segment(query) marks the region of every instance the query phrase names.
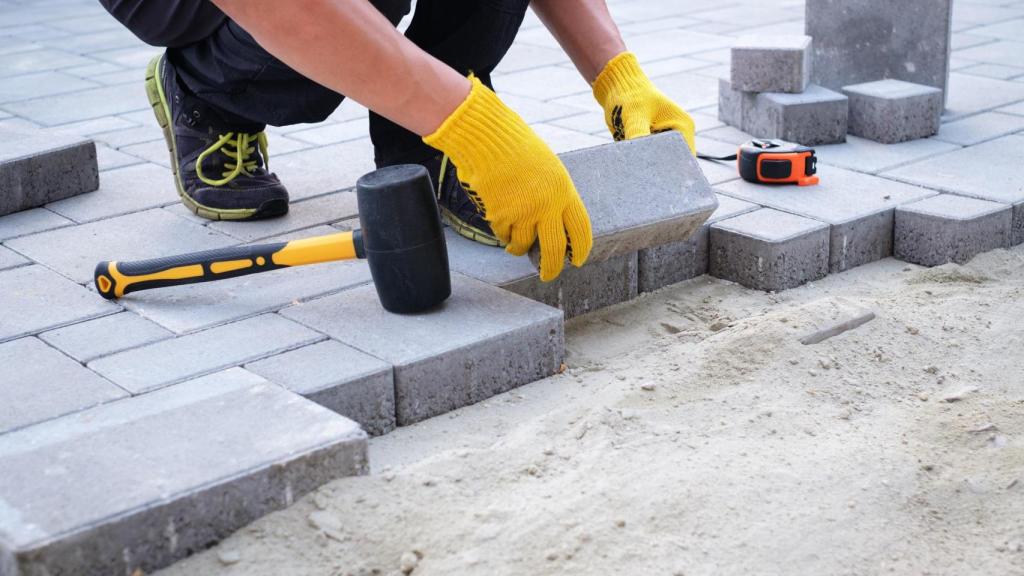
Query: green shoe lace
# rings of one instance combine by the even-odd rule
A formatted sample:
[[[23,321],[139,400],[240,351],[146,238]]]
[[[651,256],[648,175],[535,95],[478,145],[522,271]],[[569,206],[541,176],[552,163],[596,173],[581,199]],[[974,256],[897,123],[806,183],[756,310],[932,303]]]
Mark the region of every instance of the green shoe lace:
[[[264,132],[253,134],[230,132],[219,137],[218,141],[200,154],[196,162],[196,170],[198,178],[208,185],[218,187],[227,184],[242,174],[252,176],[254,171],[258,168],[258,160],[250,159],[257,146],[264,159],[265,166],[269,168],[269,158],[267,138]],[[206,177],[203,173],[202,165],[204,160],[219,151],[235,162],[225,161],[224,165],[225,169],[220,180],[213,180]]]

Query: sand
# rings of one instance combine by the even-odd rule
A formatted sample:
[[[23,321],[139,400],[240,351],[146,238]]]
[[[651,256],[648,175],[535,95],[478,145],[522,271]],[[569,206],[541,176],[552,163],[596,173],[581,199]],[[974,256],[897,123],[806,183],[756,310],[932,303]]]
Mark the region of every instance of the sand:
[[[596,574],[709,575],[1024,574],[1024,247],[982,255],[970,264],[926,270],[889,259],[782,294],[763,294],[711,279],[699,279],[572,322],[568,329],[569,369],[563,374],[371,442],[372,475],[333,482],[288,509],[259,520],[216,547],[165,570],[162,575],[531,575]],[[800,337],[872,312],[875,319],[816,344],[800,344]]]

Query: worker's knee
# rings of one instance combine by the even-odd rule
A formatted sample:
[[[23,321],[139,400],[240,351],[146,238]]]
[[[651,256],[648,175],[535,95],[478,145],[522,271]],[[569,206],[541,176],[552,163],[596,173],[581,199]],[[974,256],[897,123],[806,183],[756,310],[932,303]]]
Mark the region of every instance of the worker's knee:
[[[163,0],[156,2],[149,0],[99,0],[108,12],[140,39],[150,45],[162,47],[182,47],[199,41],[209,36],[228,19],[210,0]]]
[[[371,0],[371,2],[393,25],[397,26],[404,16],[410,12],[411,6],[411,0]]]

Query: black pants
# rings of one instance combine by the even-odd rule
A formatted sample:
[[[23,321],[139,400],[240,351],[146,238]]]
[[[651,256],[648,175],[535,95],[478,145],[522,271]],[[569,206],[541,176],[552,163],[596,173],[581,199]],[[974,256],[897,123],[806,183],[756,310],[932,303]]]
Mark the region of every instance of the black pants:
[[[146,43],[168,48],[167,57],[175,66],[184,85],[205,102],[221,110],[228,121],[278,126],[322,121],[336,109],[344,97],[299,74],[259,46],[251,36],[207,0],[100,0],[107,10]],[[490,86],[490,74],[509,49],[522,22],[530,0],[418,0],[415,15],[405,35],[419,47],[463,74],[473,73]],[[437,154],[415,134],[376,114],[370,113],[370,134],[378,166],[421,161]],[[409,12],[410,0],[370,0],[395,25]]]

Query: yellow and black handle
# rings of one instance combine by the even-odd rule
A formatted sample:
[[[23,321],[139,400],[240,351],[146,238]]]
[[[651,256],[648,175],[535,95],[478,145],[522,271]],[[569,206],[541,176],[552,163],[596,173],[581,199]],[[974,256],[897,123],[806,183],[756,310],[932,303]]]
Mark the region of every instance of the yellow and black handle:
[[[361,231],[357,230],[286,242],[249,246],[240,246],[131,262],[99,262],[94,275],[96,288],[105,299],[117,299],[129,293],[149,289],[225,279],[288,267],[365,257]]]

